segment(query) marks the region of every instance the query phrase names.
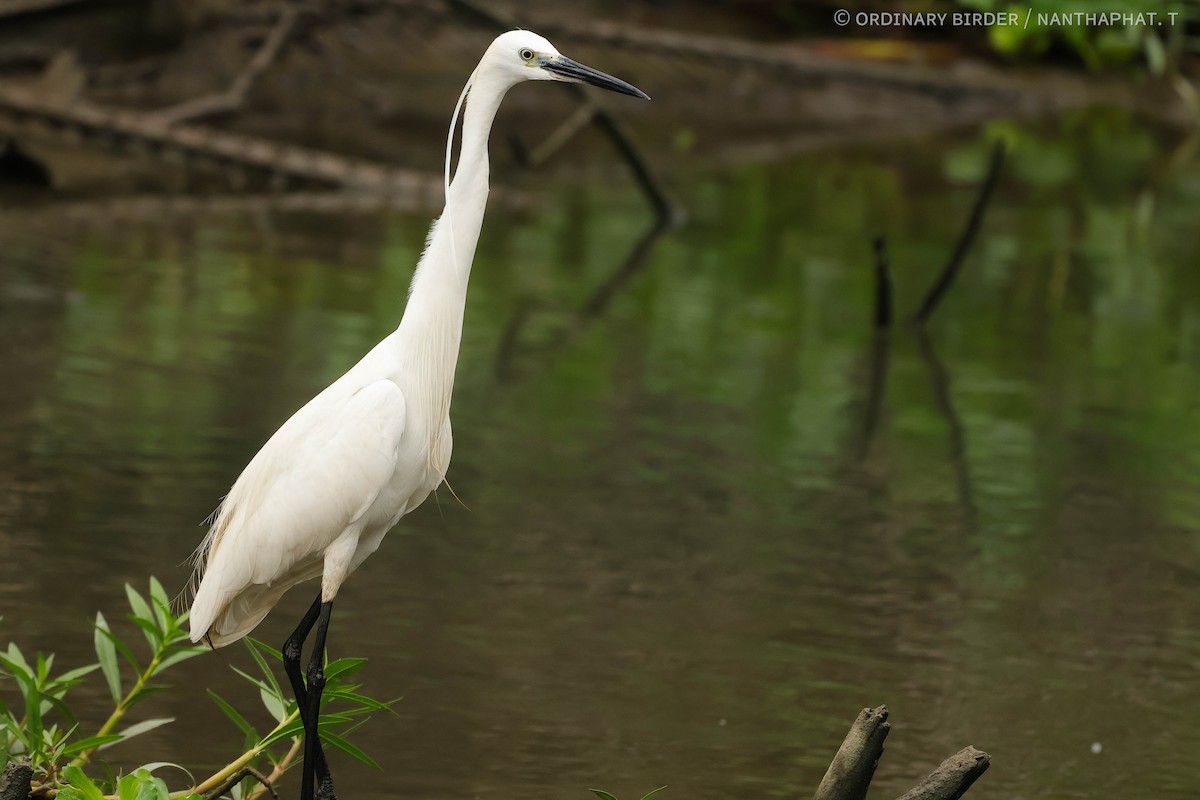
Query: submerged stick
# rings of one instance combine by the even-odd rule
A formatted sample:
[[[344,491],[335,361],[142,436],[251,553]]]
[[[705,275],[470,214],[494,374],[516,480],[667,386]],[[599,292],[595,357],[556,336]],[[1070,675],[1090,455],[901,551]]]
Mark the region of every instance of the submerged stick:
[[[957,800],[962,797],[972,784],[986,771],[990,764],[990,755],[971,746],[967,747],[948,758],[916,786],[901,796],[898,800]]]
[[[888,255],[886,247],[886,242],[883,236],[877,236],[874,241],[875,260],[874,265],[875,289],[874,319],[876,328],[889,328],[892,322],[892,285],[890,276]]]
[[[813,797],[813,800],[865,800],[869,785],[883,751],[883,745],[891,727],[887,721],[888,713],[886,706],[874,708],[866,708],[861,711],[844,740]]]
[[[1003,141],[997,141],[993,148],[988,171],[965,227],[947,264],[926,295],[919,309],[913,314],[910,321],[916,324],[924,324],[936,309],[956,277],[981,225],[984,214],[988,206],[1005,158],[1006,150]]]

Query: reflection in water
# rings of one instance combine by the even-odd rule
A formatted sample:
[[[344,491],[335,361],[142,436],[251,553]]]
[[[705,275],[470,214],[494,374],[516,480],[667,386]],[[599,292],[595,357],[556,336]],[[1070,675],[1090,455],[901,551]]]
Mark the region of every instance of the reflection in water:
[[[583,303],[570,320],[559,328],[539,350],[542,360],[548,361],[557,353],[567,348],[574,339],[583,333],[602,316],[613,300],[646,266],[657,241],[675,226],[668,217],[662,217],[636,241],[626,257]],[[513,362],[519,348],[521,331],[537,308],[536,300],[525,298],[518,306],[503,332],[497,355],[495,373],[500,381],[512,380],[514,376]]]
[[[897,307],[911,307],[930,280],[988,163],[987,138],[882,148],[676,179],[694,223],[641,243],[645,268],[623,261],[644,224],[644,201],[632,190],[555,188],[563,197],[532,223],[498,210],[485,229],[475,268],[454,404],[456,449],[451,479],[470,513],[444,494],[407,519],[341,593],[335,653],[370,657],[363,676],[374,696],[402,696],[397,717],[372,719],[358,739],[388,770],[333,763],[347,797],[583,796],[592,784],[624,796],[666,783],[672,796],[795,796],[816,786],[851,716],[863,706],[887,701],[898,725],[874,785],[894,796],[967,741],[994,755],[972,798],[1063,797],[1102,785],[1110,796],[1192,797],[1196,788],[1195,669],[1200,660],[1200,426],[1200,318],[1194,163],[1163,170],[1155,132],[1101,115],[1000,132],[1014,142],[1009,169],[954,294],[929,324],[938,354],[894,331],[870,435],[861,438],[873,347],[861,231],[885,229],[898,264],[923,266],[894,272]],[[142,584],[151,573],[180,588],[203,519],[266,435],[397,323],[426,226],[425,214],[361,216],[269,212],[260,224],[223,216],[85,227],[85,220],[0,216],[0,369],[9,381],[0,399],[0,628],[25,649],[55,649],[64,668],[90,659],[94,611],[120,616],[123,581]],[[249,667],[247,654],[232,648],[189,661],[138,713],[179,720],[111,752],[116,761],[174,760],[201,771],[222,763],[241,738],[203,694],[204,686],[251,710],[258,698],[228,667]],[[576,314],[530,313],[520,332],[521,381],[495,381],[496,347],[521,297]],[[290,595],[259,632],[279,644],[310,597]],[[84,727],[98,725],[108,691],[96,680],[79,688]],[[1160,175],[1149,223],[1140,202],[1147,175]],[[525,343],[562,342],[545,357]]]

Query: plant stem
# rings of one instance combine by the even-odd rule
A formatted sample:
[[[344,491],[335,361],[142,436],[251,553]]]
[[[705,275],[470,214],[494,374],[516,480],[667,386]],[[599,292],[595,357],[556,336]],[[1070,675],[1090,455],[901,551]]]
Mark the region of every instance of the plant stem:
[[[97,732],[96,736],[103,736],[111,734],[124,717],[140,692],[144,690],[150,679],[157,670],[165,651],[165,646],[160,645],[146,668],[139,676],[134,685],[116,706],[113,712]],[[70,762],[71,766],[83,767],[99,747],[93,747],[81,753]]]
[[[296,737],[293,741],[292,746],[282,759],[281,759],[267,778],[268,782],[272,788],[277,781],[282,777],[300,751],[303,743],[303,737]],[[254,800],[262,795],[268,790],[268,786],[260,786],[260,788],[251,793],[245,800]]]
[[[262,742],[271,737],[275,732],[292,723],[299,717],[298,709],[287,716],[269,733],[260,742],[201,783],[189,790],[183,792],[171,793],[170,798],[183,797],[193,793],[202,795],[217,787],[226,779],[250,763],[261,754],[265,747]]]

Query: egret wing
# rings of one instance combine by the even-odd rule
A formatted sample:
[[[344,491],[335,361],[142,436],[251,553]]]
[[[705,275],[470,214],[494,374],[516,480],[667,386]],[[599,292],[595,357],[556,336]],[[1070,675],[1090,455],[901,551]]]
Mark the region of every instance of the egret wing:
[[[269,440],[241,474],[224,503],[213,528],[204,575],[192,607],[192,636],[200,639],[238,596],[252,587],[285,586],[319,574],[324,549],[360,520],[394,476],[405,423],[405,400],[399,388],[389,380],[377,380],[347,395],[324,392],[295,414]]]

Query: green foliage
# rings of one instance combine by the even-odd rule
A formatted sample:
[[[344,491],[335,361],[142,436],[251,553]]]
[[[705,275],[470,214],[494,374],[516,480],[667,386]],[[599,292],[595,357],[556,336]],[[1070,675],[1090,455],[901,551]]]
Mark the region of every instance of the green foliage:
[[[261,734],[239,710],[215,692],[209,690],[209,694],[218,707],[242,734],[245,750],[265,757],[273,767],[278,767],[286,755],[278,746],[292,742],[303,733],[303,728],[295,701],[285,695],[270,665],[282,662],[281,652],[255,639],[246,638],[246,644],[259,669],[260,675],[253,675],[234,667],[235,671],[258,690],[262,704],[277,724],[272,730]],[[322,711],[318,726],[322,741],[375,768],[380,768],[377,762],[347,740],[346,736],[362,724],[371,713],[381,711],[393,713],[391,707],[395,700],[385,703],[360,694],[361,685],[347,681],[366,663],[362,658],[341,658],[328,663],[325,668],[326,684],[322,698]]]
[[[1145,0],[1131,8],[1099,7],[1088,0],[1034,0],[1028,3],[1015,3],[1008,0],[957,0],[959,6],[986,12],[1016,13],[1022,20],[1027,13],[1034,15],[1028,25],[995,25],[988,29],[989,44],[999,53],[1012,58],[1035,58],[1044,54],[1056,43],[1065,45],[1092,71],[1132,62],[1140,57],[1151,74],[1161,76],[1175,71],[1183,52],[1193,45],[1186,36],[1187,22],[1195,19],[1196,9],[1176,0]],[[1168,20],[1171,13],[1177,14],[1174,24],[1089,24],[1086,20],[1075,22],[1074,13],[1095,14],[1102,11],[1115,11],[1134,14],[1154,14],[1159,21]],[[1038,13],[1056,15],[1054,24],[1040,24]]]
[[[602,800],[618,800],[615,796],[606,791],[598,789],[589,790]],[[665,785],[653,790],[644,795],[640,800],[649,800],[657,794],[667,788]]]
[[[155,689],[150,682],[167,668],[204,651],[191,645],[180,624],[183,620],[172,615],[166,593],[158,580],[150,579],[149,601],[131,586],[125,586],[131,609],[130,621],[142,630],[150,647],[150,660],[143,666],[129,646],[113,633],[102,613],[96,616],[94,639],[98,662],[53,675],[54,654],[37,653],[31,663],[14,642],[0,658],[0,677],[13,679],[23,703],[19,714],[0,701],[0,756],[5,761],[18,756],[27,760],[38,777],[52,779],[59,765],[68,758],[76,767],[88,762],[95,752],[173,721],[167,718],[147,719],[117,730],[131,708]],[[115,704],[112,714],[94,735],[85,736],[66,700],[68,691],[97,669],[102,672]],[[117,654],[123,657],[132,673],[129,692],[122,694],[122,665]]]
[[[245,641],[261,675],[235,670],[258,689],[261,701],[277,725],[261,734],[237,708],[210,690],[211,697],[242,734],[241,755],[199,783],[183,767],[165,762],[148,763],[120,777],[94,756],[109,747],[172,722],[171,718],[149,718],[125,725],[125,718],[136,704],[161,688],[155,682],[164,671],[209,649],[193,645],[183,627],[187,614],[175,616],[161,583],[151,577],[147,596],[128,585],[124,586],[131,613],[126,616],[144,637],[149,656],[144,662],[129,643],[113,631],[102,612],[96,615],[93,638],[97,662],[55,675],[53,654],[38,653],[31,660],[12,642],[0,655],[0,679],[11,679],[21,703],[13,708],[0,700],[0,765],[18,757],[30,764],[35,773],[35,789],[45,796],[57,796],[65,800],[195,800],[214,791],[238,799],[261,793],[261,788],[248,793],[241,784],[248,768],[264,759],[278,777],[296,760],[303,729],[295,702],[285,695],[271,668],[282,659],[280,652],[254,639]],[[324,742],[377,769],[380,765],[346,738],[375,711],[391,711],[391,705],[360,694],[361,685],[350,681],[366,660],[346,657],[329,663],[319,729]],[[97,670],[101,674],[112,698],[113,711],[94,734],[85,735],[66,699],[69,691]],[[191,788],[172,793],[157,771],[172,766],[187,775]],[[104,778],[89,775],[84,768],[90,765]]]

